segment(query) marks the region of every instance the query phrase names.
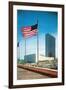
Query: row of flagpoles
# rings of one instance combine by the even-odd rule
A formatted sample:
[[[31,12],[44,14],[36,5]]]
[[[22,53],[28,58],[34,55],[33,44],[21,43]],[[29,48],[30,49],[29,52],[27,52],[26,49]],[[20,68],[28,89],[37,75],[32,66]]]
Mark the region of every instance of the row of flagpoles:
[[[26,42],[27,38],[31,38],[33,36],[37,36],[37,62],[39,58],[39,43],[38,30],[38,22],[37,20],[37,24],[30,26],[28,26],[22,27],[21,31],[24,39],[25,41],[25,57],[26,55]],[[18,41],[17,47],[19,47],[19,43]]]

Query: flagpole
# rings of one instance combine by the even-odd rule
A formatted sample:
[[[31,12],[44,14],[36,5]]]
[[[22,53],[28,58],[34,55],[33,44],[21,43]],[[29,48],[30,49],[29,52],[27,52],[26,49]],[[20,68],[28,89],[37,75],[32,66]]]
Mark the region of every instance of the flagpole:
[[[17,49],[18,59],[18,63],[20,60],[20,48],[19,41],[17,45]]]
[[[25,39],[25,58],[26,56],[26,37]],[[25,60],[26,62],[26,57]]]
[[[39,60],[39,41],[38,30],[38,19],[37,21],[37,63]]]
[[[19,63],[20,61],[20,44],[19,46]]]

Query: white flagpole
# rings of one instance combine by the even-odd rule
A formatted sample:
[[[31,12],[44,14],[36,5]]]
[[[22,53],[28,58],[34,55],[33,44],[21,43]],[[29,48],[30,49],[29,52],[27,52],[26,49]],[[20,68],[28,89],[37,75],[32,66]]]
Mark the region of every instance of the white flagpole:
[[[21,52],[20,47],[21,49],[20,42],[19,45],[19,61],[21,61]]]
[[[25,39],[25,58],[26,56],[26,37]],[[26,60],[25,59],[25,61],[26,61]]]
[[[20,60],[20,44],[19,46],[19,62]]]
[[[38,30],[38,25],[37,27],[37,63],[39,60],[39,41]],[[38,24],[38,19],[37,21],[37,26]]]
[[[17,57],[18,55],[17,59],[18,57],[18,63],[20,60],[20,46],[18,41],[17,50]]]

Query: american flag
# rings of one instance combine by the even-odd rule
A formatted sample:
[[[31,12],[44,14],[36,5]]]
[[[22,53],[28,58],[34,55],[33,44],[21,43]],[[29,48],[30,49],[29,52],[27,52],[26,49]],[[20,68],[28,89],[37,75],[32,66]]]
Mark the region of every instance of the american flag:
[[[22,28],[22,31],[24,38],[29,38],[27,37],[35,36],[37,33],[37,24],[34,25],[25,27]]]

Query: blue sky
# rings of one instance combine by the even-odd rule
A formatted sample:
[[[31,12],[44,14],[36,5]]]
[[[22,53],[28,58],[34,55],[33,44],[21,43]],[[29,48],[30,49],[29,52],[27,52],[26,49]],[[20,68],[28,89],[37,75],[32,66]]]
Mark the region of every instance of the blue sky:
[[[53,12],[43,11],[38,11],[24,10],[18,10],[17,13],[17,42],[20,42],[20,47],[21,53],[22,55],[21,56],[23,59],[24,55],[24,47],[25,49],[24,44],[24,37],[22,35],[21,28],[24,26],[29,26],[33,25],[37,23],[37,19],[38,20],[38,24],[39,38],[39,50],[40,54],[45,54],[45,34],[48,33],[54,36],[55,38],[57,35],[57,31],[58,25],[57,27],[58,20],[57,22],[58,18],[57,12]],[[36,52],[36,45],[37,47],[36,38],[38,37],[34,36],[33,37],[27,38],[26,41],[26,53],[28,54],[32,54]]]

